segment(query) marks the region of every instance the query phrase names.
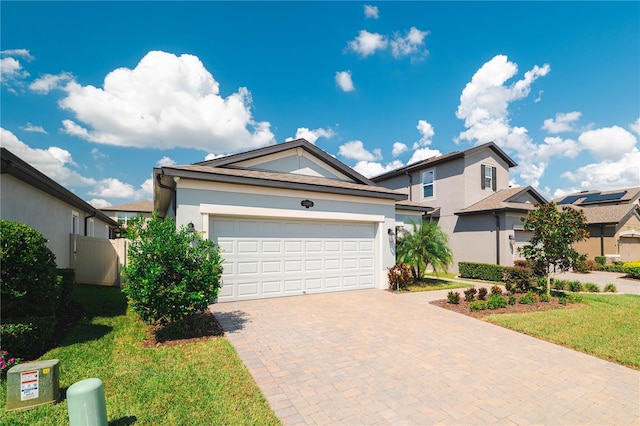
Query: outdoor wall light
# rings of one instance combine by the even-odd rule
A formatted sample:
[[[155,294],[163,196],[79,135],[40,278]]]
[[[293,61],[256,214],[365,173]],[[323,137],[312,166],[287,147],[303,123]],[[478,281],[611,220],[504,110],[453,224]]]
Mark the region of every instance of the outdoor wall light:
[[[314,205],[313,201],[309,200],[302,200],[300,205],[308,209],[309,208],[314,206]]]
[[[515,243],[515,236],[512,234],[511,234],[508,236],[509,242],[512,245],[516,244]]]
[[[390,228],[388,228],[388,237],[390,242],[393,242],[395,239],[395,235],[394,231]]]
[[[195,227],[193,223],[191,222],[189,222],[187,226],[187,232],[191,233],[195,232]]]

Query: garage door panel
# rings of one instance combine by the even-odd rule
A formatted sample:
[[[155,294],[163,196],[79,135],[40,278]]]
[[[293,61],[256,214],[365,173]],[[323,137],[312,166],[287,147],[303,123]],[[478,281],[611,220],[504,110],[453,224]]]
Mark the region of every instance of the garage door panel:
[[[220,245],[224,262],[223,284],[218,300],[224,301],[260,298],[374,287],[374,239],[375,229],[373,224],[350,224],[326,222],[261,220],[211,217],[210,222],[210,237]]]

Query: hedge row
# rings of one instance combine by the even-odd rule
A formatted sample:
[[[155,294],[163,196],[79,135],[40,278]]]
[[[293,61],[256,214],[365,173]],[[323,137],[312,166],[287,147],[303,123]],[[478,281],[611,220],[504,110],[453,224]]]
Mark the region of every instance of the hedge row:
[[[633,278],[640,279],[640,261],[636,261],[634,262],[628,262],[623,264],[622,268],[624,272],[625,273]]]
[[[504,268],[506,267],[500,265],[480,263],[470,262],[459,262],[459,276],[462,278],[466,278],[500,282],[503,278]]]

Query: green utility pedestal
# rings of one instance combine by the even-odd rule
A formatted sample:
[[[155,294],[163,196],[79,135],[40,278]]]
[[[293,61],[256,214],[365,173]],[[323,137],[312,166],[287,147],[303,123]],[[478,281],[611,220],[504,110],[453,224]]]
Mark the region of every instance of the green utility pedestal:
[[[59,385],[59,359],[48,360],[26,363],[16,365],[10,368],[7,373],[7,392],[6,411],[26,409],[40,405],[57,402],[60,396]]]
[[[103,382],[97,378],[90,378],[75,383],[70,386],[67,391],[68,412],[69,416],[70,426],[108,426]]]

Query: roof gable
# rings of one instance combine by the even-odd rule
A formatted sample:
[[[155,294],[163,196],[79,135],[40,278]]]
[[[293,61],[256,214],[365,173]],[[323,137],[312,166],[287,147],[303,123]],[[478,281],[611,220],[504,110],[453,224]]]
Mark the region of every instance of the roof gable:
[[[510,167],[514,167],[518,164],[506,154],[498,145],[493,142],[489,142],[484,144],[473,147],[466,150],[453,152],[439,156],[429,158],[382,174],[372,178],[373,181],[378,182],[409,172],[429,168],[439,164],[467,157],[486,149],[490,149]]]
[[[229,168],[280,173],[286,173],[340,180],[369,185],[373,182],[338,160],[304,139],[295,140],[236,154],[196,163],[193,165],[220,168]]]
[[[546,203],[546,199],[531,186],[519,187],[504,189],[495,193],[472,205],[454,214],[459,215],[466,215],[500,211],[518,211],[522,212],[526,211],[533,210],[537,204],[542,204]]]

